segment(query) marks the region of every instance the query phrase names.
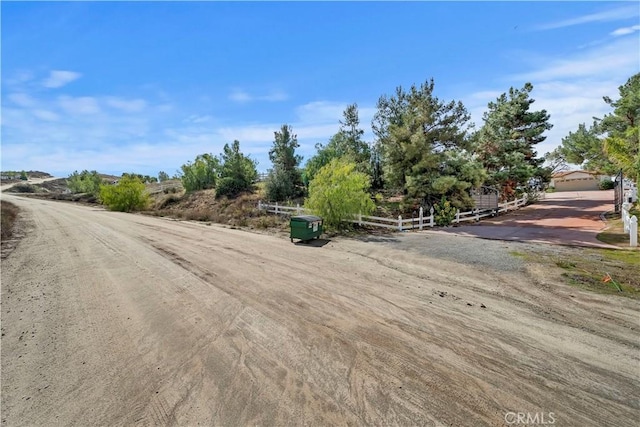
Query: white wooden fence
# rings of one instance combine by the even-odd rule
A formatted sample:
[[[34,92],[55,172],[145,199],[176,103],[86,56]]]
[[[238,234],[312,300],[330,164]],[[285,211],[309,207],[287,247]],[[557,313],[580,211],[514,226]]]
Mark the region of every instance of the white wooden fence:
[[[631,247],[638,247],[638,220],[636,216],[630,216],[631,203],[622,203],[622,221],[623,219],[624,232],[629,234]]]
[[[165,190],[176,189],[176,191],[181,191],[183,188],[182,182],[178,180],[177,181],[168,181],[157,183],[153,183],[146,186],[146,190],[149,195],[164,192]]]
[[[404,220],[401,215],[396,218],[387,218],[357,214],[350,219],[345,219],[346,222],[356,223],[360,225],[366,225],[383,228],[394,229],[400,231],[414,229],[422,230],[425,227],[434,227],[435,223],[434,218],[434,210],[432,206],[427,216],[421,206],[418,216]],[[527,204],[527,195],[525,194],[523,198],[512,201],[499,204],[497,210],[489,210],[481,211],[477,209],[465,212],[457,211],[453,224],[457,224],[468,221],[478,221],[482,218],[490,216],[494,216],[500,213],[518,209]],[[311,213],[299,205],[293,206],[280,205],[276,202],[275,204],[270,204],[258,201],[258,209],[271,213],[286,215],[297,215],[308,214]]]

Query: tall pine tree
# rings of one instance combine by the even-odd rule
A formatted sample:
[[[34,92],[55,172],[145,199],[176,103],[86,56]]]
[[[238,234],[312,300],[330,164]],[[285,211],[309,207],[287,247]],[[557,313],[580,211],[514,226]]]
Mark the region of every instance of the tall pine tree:
[[[517,187],[528,185],[531,178],[547,175],[541,166],[544,162],[544,158],[537,158],[535,146],[546,139],[543,133],[552,128],[546,110],[531,111],[531,105],[536,101],[530,98],[530,94],[533,89],[532,83],[526,83],[522,89],[510,88],[509,93],[504,93],[498,97],[496,101],[488,103],[488,110],[483,117],[484,124],[476,136],[476,153],[489,174],[488,183],[500,187],[503,195],[508,198],[513,195]]]

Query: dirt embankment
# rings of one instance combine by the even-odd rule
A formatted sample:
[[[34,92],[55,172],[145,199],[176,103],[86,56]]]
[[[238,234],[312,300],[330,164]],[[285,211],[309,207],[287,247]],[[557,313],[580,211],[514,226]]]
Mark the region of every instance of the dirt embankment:
[[[635,426],[640,413],[638,398],[640,352],[638,300],[594,293],[564,285],[531,271],[527,259],[512,254],[509,244],[452,236],[431,237],[421,233],[362,239],[323,240],[316,245],[292,244],[284,238],[199,223],[109,212],[79,205],[14,197],[33,228],[12,255],[2,262],[2,424],[7,426],[60,424],[105,425],[351,425],[509,426],[509,413],[530,413],[564,426]]]

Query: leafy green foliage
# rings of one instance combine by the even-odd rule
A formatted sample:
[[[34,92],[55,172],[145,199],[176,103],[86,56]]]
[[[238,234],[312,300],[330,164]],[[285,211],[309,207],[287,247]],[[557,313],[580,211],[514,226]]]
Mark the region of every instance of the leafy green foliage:
[[[216,197],[225,195],[230,197],[234,197],[243,192],[251,190],[254,182],[256,181],[258,174],[256,168],[256,161],[244,155],[240,150],[239,141],[235,140],[232,145],[226,144],[223,148],[223,152],[220,157],[220,181],[216,190]]]
[[[587,169],[612,174],[622,169],[625,175],[638,182],[640,178],[640,72],[628,79],[626,83],[619,87],[620,98],[615,101],[605,95],[604,100],[614,111],[601,119],[596,118],[592,126],[587,129],[585,124],[581,124],[576,132],[571,132],[562,141],[562,152],[570,163],[579,164]]]
[[[156,177],[134,173],[126,173],[126,172],[122,174],[122,177],[136,178],[140,180],[141,182],[146,183],[151,183],[159,181]]]
[[[160,171],[158,174],[158,180],[159,182],[163,182],[168,180],[170,179],[169,175],[165,172],[164,171]]]
[[[120,179],[116,185],[102,185],[100,188],[100,198],[103,204],[107,206],[110,210],[115,211],[128,212],[145,208],[148,202],[148,196],[145,192],[145,186],[138,177],[125,176]]]
[[[331,228],[339,228],[341,221],[350,218],[354,218],[360,213],[364,215],[370,214],[376,208],[368,193],[369,185],[369,178],[366,174],[356,171],[356,164],[343,159],[333,159],[330,163],[319,170],[314,179],[310,184],[309,195],[305,202],[305,207],[323,218],[325,226]]]
[[[318,171],[334,159],[346,157],[351,162],[355,163],[358,171],[369,174],[371,169],[371,150],[368,144],[362,138],[364,131],[359,128],[359,116],[357,104],[354,103],[347,106],[343,114],[343,120],[340,121],[340,129],[329,141],[326,145],[316,144],[317,154],[310,159],[305,166],[303,174],[303,182],[308,186]]]
[[[102,179],[99,175],[97,171],[90,171],[84,170],[80,173],[74,171],[67,180],[67,185],[72,193],[85,193],[97,196],[100,192],[100,187],[102,183]]]
[[[189,192],[211,188],[215,186],[220,163],[219,159],[211,154],[202,154],[197,156],[193,162],[188,162],[181,166],[182,175],[181,176],[181,180],[186,192]]]
[[[278,201],[282,201],[296,197],[301,194],[302,178],[298,167],[303,157],[295,154],[295,149],[299,147],[297,136],[293,134],[290,126],[286,125],[282,125],[281,130],[274,132],[275,135],[273,147],[269,152],[269,157],[274,166],[270,171],[266,183],[266,195],[269,200]]]
[[[28,177],[25,171],[23,171],[25,170],[21,171],[20,176],[20,180],[28,180]]]
[[[604,97],[605,102],[615,110],[603,118],[600,127],[605,134],[604,148],[610,160],[620,168],[626,176],[636,181],[640,181],[640,72],[628,79],[626,83],[619,87],[620,98],[615,101],[608,97]]]
[[[602,180],[599,184],[599,189],[602,190],[609,190],[614,188],[614,182],[610,179],[604,179],[606,180]]]
[[[543,159],[538,159],[534,146],[547,138],[542,134],[552,128],[546,110],[530,111],[531,105],[536,101],[530,98],[530,94],[533,89],[532,83],[526,83],[522,89],[510,88],[508,95],[504,93],[498,97],[496,101],[488,103],[488,110],[483,117],[484,125],[476,135],[476,151],[489,175],[487,184],[502,187],[502,194],[510,197],[518,186],[527,186],[530,179],[536,177],[542,177],[543,173],[542,168]]]
[[[378,110],[371,125],[378,139],[375,153],[380,155],[385,186],[392,190],[403,191],[405,195],[419,203],[434,204],[444,195],[458,207],[474,206],[468,194],[469,187],[481,184],[485,176],[482,166],[467,150],[470,146],[467,134],[470,116],[461,102],[443,102],[434,95],[434,83],[432,79],[418,87],[412,86],[408,92],[398,86],[395,96],[390,97],[382,96],[378,102]]]
[[[449,226],[455,220],[457,211],[456,207],[452,206],[450,202],[443,196],[439,203],[434,205],[434,221],[436,225],[441,226]]]
[[[604,140],[599,137],[600,131],[597,121],[588,129],[583,122],[575,132],[570,132],[567,136],[563,138],[559,150],[560,154],[571,164],[581,165],[584,169],[609,174],[615,173],[618,169],[609,159],[604,149]]]

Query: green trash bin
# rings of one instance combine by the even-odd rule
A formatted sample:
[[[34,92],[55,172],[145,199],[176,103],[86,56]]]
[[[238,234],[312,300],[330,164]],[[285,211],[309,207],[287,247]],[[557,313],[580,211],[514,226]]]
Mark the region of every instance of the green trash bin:
[[[290,219],[290,237],[292,243],[294,238],[304,241],[308,241],[314,239],[319,239],[319,238],[323,231],[323,219],[317,216],[307,215],[302,215],[300,216],[292,216]]]

